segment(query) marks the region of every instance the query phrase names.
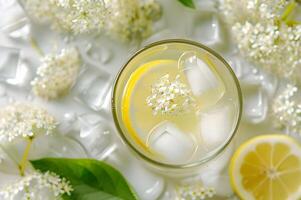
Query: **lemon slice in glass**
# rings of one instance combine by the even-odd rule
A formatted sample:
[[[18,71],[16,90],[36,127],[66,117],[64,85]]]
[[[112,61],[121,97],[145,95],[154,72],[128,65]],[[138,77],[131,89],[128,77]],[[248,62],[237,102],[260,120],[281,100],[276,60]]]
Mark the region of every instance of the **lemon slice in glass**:
[[[296,200],[301,198],[301,147],[299,143],[289,136],[276,134],[274,135],[269,135],[259,136],[252,139],[241,145],[232,158],[230,166],[230,172],[231,182],[234,190],[242,199],[249,200]]]
[[[129,134],[136,143],[144,150],[148,152],[151,152],[149,148],[147,147],[145,143],[140,137],[136,131],[133,125],[133,120],[131,116],[131,113],[130,106],[132,102],[132,96],[135,91],[135,89],[137,85],[141,79],[145,78],[145,76],[149,76],[149,72],[155,69],[157,69],[161,68],[165,66],[177,66],[177,62],[174,60],[156,60],[144,64],[142,65],[133,72],[129,78],[128,82],[127,82],[125,91],[122,100],[122,105],[123,109],[122,114],[122,118],[126,128]]]

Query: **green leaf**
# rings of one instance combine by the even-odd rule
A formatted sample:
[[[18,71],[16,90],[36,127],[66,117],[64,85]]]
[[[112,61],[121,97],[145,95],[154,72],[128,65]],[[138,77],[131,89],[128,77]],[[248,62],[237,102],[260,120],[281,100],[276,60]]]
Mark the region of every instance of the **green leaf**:
[[[184,5],[184,6],[192,8],[195,8],[195,4],[194,4],[193,0],[177,0]]]
[[[109,165],[103,162],[91,159],[76,159],[54,158],[45,158],[43,159],[31,161],[34,168],[44,172],[50,171],[55,173],[69,180],[74,190],[70,196],[66,195],[63,195],[63,199],[68,200],[137,200],[138,198],[134,191],[121,174],[121,173]]]

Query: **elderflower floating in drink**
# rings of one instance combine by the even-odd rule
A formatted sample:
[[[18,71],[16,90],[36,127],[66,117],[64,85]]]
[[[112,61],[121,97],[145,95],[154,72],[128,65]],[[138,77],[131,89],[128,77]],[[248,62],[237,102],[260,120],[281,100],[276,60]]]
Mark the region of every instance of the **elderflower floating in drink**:
[[[226,148],[235,133],[241,114],[241,95],[237,79],[228,64],[218,55],[208,48],[194,42],[182,40],[168,40],[153,44],[145,48],[132,57],[118,75],[115,85],[113,96],[113,113],[116,125],[124,141],[140,156],[156,166],[171,167],[195,166],[214,158]]]

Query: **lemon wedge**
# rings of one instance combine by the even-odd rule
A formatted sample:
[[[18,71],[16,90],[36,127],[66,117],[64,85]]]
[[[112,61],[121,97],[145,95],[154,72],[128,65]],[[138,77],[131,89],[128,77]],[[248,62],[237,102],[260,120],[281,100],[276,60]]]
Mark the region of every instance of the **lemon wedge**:
[[[135,91],[135,88],[141,79],[145,76],[152,70],[160,68],[164,68],[164,66],[176,66],[176,63],[177,64],[175,60],[153,60],[155,61],[148,62],[142,65],[135,70],[131,75],[125,87],[125,91],[123,95],[122,102],[122,119],[127,130],[129,134],[136,143],[144,150],[148,152],[150,152],[149,147],[146,146],[145,142],[141,140],[140,136],[137,133],[133,126],[132,121],[131,114],[130,105],[132,101],[132,96]]]
[[[269,135],[259,136],[252,139],[241,145],[235,153],[231,161],[230,170],[231,183],[234,190],[243,200],[296,200],[301,198],[301,147],[299,143],[289,136],[273,134],[275,135]]]

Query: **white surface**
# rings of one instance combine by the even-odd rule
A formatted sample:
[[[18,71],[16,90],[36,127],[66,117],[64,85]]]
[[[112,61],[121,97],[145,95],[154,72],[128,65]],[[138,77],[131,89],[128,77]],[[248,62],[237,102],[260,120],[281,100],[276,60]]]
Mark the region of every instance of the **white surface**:
[[[160,0],[163,8],[163,15],[161,20],[154,25],[154,34],[141,43],[143,45],[121,43],[105,37],[96,37],[92,36],[76,38],[72,41],[66,41],[64,36],[50,30],[48,25],[29,24],[24,12],[13,0],[0,1],[0,84],[0,104],[4,105],[14,100],[22,100],[31,101],[45,107],[61,121],[60,128],[61,133],[79,142],[76,146],[73,142],[64,144],[55,142],[58,152],[49,151],[45,145],[41,154],[36,156],[49,155],[84,156],[82,147],[88,151],[87,156],[99,159],[105,159],[121,170],[139,194],[142,200],[173,199],[173,188],[165,177],[157,175],[144,168],[140,161],[134,159],[120,142],[111,117],[110,100],[112,81],[117,72],[133,53],[144,45],[158,40],[170,38],[184,38],[202,42],[217,51],[229,61],[241,82],[246,85],[256,85],[256,90],[248,91],[250,87],[244,87],[246,107],[244,114],[244,119],[241,124],[235,140],[237,145],[252,136],[273,131],[267,119],[268,106],[263,98],[272,98],[277,86],[277,80],[272,76],[268,76],[240,58],[229,38],[229,33],[215,8],[215,2],[211,0],[202,0],[196,1],[198,10],[193,10],[184,7],[175,0]],[[46,102],[33,96],[30,90],[29,79],[34,75],[39,63],[39,54],[30,46],[29,39],[30,35],[35,38],[45,53],[53,52],[57,48],[66,46],[68,42],[76,45],[81,51],[85,64],[82,69],[87,70],[88,76],[83,71],[78,82],[68,97],[52,102]],[[215,169],[209,176],[213,179],[206,184],[221,183],[215,186],[219,187],[225,184],[226,179],[216,179],[221,170],[225,168],[228,159],[224,158],[207,167]],[[2,65],[6,58],[8,52],[13,52],[14,59],[9,59],[10,65]],[[9,179],[9,177],[0,173],[1,183]],[[85,118],[79,123],[82,117],[96,115],[99,119],[91,118]],[[227,158],[231,157],[231,152],[227,154]],[[15,81],[8,81],[8,77]]]

